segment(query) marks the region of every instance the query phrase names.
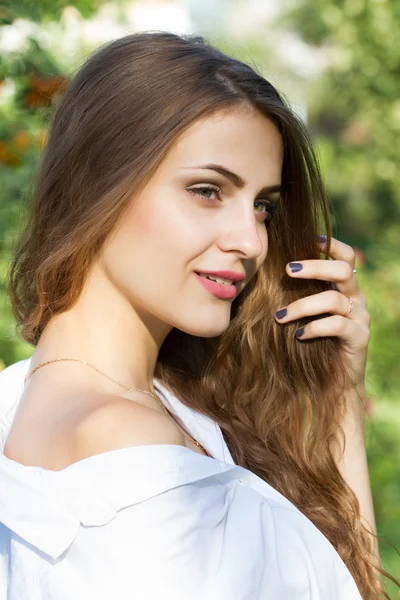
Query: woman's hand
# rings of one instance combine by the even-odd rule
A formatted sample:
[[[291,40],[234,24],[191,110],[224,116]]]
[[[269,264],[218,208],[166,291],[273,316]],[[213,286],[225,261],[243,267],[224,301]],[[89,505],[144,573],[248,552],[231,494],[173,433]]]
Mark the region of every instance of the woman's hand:
[[[367,351],[370,335],[369,327],[371,319],[367,307],[366,298],[359,288],[357,279],[353,270],[355,266],[355,252],[351,246],[332,238],[329,256],[335,260],[327,260],[321,259],[300,261],[288,263],[286,270],[287,274],[294,278],[317,279],[328,281],[335,284],[336,289],[329,290],[300,299],[277,311],[275,316],[277,321],[282,324],[308,316],[331,312],[332,316],[310,322],[295,333],[299,341],[329,336],[339,336],[344,342],[344,348],[348,371],[353,389],[365,390],[365,373],[367,357]],[[319,242],[323,253],[326,242]]]
[[[346,408],[341,426],[344,433],[346,442],[344,447],[333,446],[333,455],[342,476],[355,493],[359,502],[361,519],[367,527],[376,535],[376,526],[365,445],[364,426],[365,408],[363,404],[366,398],[365,387],[365,374],[368,344],[370,336],[369,326],[371,320],[365,296],[360,290],[357,279],[353,270],[355,265],[355,253],[351,247],[333,238],[329,256],[335,260],[307,260],[290,263],[286,266],[286,273],[293,278],[319,279],[332,282],[336,288],[297,300],[286,307],[287,313],[280,319],[282,308],[275,317],[279,323],[286,323],[303,317],[327,313],[332,315],[309,323],[295,333],[300,341],[319,337],[334,336],[342,337],[351,386],[344,391]],[[374,536],[372,540],[377,566],[380,564],[378,545]],[[321,242],[321,252],[324,252],[325,242]],[[301,265],[301,270],[295,265]]]

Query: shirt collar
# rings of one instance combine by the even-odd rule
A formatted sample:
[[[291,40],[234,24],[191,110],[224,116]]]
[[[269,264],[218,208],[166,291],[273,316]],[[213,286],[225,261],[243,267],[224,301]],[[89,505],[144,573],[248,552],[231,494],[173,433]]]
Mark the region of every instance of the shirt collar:
[[[58,558],[73,542],[81,524],[91,526],[104,524],[114,518],[120,508],[144,501],[168,490],[215,475],[219,476],[233,469],[234,475],[242,469],[235,466],[218,425],[208,418],[184,405],[156,379],[155,383],[162,393],[162,401],[181,420],[188,432],[204,446],[214,458],[205,457],[184,447],[166,445],[125,448],[91,457],[73,464],[61,471],[51,471],[37,467],[27,467],[5,457],[2,453],[24,386],[24,378],[30,368],[30,359],[26,359],[9,366],[0,373],[0,480],[0,522],[26,542],[54,559]],[[135,473],[133,477],[127,477],[127,473]]]

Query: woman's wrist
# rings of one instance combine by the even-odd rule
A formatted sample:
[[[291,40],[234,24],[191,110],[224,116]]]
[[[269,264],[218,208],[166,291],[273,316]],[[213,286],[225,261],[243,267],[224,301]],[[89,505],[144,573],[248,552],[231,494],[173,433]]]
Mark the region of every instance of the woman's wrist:
[[[344,401],[345,410],[344,415],[344,425],[348,424],[353,429],[358,429],[364,434],[364,425],[367,412],[366,408],[368,395],[366,389],[365,384],[360,384],[345,394]]]

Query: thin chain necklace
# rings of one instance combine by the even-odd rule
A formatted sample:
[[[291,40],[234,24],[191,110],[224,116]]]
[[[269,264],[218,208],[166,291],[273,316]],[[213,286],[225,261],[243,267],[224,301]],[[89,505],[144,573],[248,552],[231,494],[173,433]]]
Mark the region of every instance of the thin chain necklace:
[[[146,390],[142,390],[138,388],[132,388],[125,385],[112,378],[106,374],[90,363],[84,360],[73,358],[60,358],[51,360],[41,363],[30,373],[26,376],[24,380],[24,384],[26,384],[27,380],[40,368],[54,362],[66,361],[70,361],[79,362],[84,364],[94,369],[97,373],[101,374],[114,383],[120,386],[124,389],[128,391],[137,391],[151,395],[161,406],[164,412],[171,418],[176,422],[170,413],[166,408],[157,395],[150,391]],[[181,426],[177,423],[186,439],[194,443],[208,456],[210,456],[203,446],[196,440],[184,431]]]

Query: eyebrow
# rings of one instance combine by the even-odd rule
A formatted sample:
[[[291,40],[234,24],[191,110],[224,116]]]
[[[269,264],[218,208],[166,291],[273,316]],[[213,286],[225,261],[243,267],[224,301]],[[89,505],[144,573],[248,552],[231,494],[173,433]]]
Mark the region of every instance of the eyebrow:
[[[242,177],[235,173],[220,165],[216,164],[206,164],[208,165],[195,166],[186,168],[201,169],[208,170],[212,170],[220,174],[225,177],[233,183],[237,188],[241,189],[246,186],[246,181]],[[281,192],[281,185],[278,184],[274,185],[265,187],[260,190],[259,194],[271,194],[277,192]]]

